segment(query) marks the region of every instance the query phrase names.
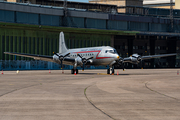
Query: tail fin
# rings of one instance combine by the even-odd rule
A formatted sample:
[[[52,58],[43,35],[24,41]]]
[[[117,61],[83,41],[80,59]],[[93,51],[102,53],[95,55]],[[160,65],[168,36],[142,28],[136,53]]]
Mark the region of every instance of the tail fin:
[[[62,32],[60,32],[59,39],[59,53],[63,53],[67,51],[68,50],[65,43],[64,37],[64,33]]]

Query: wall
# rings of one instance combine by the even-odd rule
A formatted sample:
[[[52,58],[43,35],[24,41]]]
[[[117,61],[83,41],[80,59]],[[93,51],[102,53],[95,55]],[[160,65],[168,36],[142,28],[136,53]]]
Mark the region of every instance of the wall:
[[[62,8],[54,8],[51,6],[44,6],[23,4],[23,5],[12,3],[8,3],[0,2],[0,22],[9,22],[13,23],[30,24],[38,25],[55,26],[65,27],[86,28],[104,29],[113,30],[119,30],[142,31],[153,32],[151,31],[160,32],[169,32],[170,30],[170,21],[166,16],[170,15],[169,14],[169,10],[163,9],[149,9],[147,14],[152,15],[150,16],[131,15],[123,14],[112,14],[97,12],[90,12],[78,10],[68,10],[68,17],[64,17],[64,13]],[[180,32],[179,28],[180,24],[180,20],[176,19],[174,19],[174,24],[175,28],[173,29],[177,32]],[[174,17],[176,17],[180,16],[180,11],[176,10],[174,10]],[[150,17],[153,16],[157,16],[158,15],[162,16],[160,17]],[[161,18],[164,16],[165,18]]]

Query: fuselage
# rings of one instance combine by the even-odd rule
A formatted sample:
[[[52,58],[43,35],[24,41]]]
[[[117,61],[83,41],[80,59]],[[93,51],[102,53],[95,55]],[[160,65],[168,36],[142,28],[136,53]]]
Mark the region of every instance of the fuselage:
[[[84,48],[70,49],[66,52],[59,55],[64,55],[68,53],[69,53],[71,54],[67,56],[67,58],[80,59],[78,55],[77,54],[81,55],[82,57],[87,59],[91,57],[94,57],[89,61],[91,61],[91,65],[108,65],[112,63],[114,61],[118,60],[119,58],[119,56],[115,49],[109,46],[104,46],[100,47],[92,47]],[[53,58],[56,62],[60,62],[58,60],[58,57],[55,55],[54,54]],[[72,65],[72,63],[64,62],[64,64]],[[80,65],[82,64],[77,64]]]

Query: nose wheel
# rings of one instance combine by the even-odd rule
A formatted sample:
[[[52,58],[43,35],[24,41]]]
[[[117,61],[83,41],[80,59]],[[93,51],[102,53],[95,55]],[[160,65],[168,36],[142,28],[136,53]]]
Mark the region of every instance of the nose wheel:
[[[107,69],[107,74],[114,75],[115,69],[114,71],[114,66]]]
[[[71,74],[74,74],[76,72],[77,75],[78,73],[78,69],[73,70],[75,69],[71,69]]]

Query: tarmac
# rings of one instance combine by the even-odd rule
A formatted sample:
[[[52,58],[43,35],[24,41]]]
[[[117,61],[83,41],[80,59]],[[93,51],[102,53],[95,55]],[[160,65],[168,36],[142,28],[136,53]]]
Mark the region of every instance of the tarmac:
[[[180,75],[177,74],[180,69],[127,69],[126,71],[118,70],[119,75],[106,75],[106,70],[91,70],[79,71],[79,74],[75,75],[70,74],[70,70],[65,70],[63,75],[61,70],[53,70],[49,74],[49,70],[37,71],[19,71],[19,74],[15,71],[3,71],[3,74],[0,74],[0,120],[180,120]]]

